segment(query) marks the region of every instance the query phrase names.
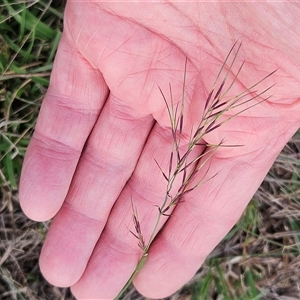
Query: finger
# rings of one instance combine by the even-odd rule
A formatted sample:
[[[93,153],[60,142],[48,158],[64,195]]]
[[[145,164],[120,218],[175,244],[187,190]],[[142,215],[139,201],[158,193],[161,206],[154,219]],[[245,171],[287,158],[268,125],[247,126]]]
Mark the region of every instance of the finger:
[[[132,202],[136,210],[142,233],[145,243],[149,240],[158,217],[158,209],[155,205],[161,205],[164,200],[164,196],[166,193],[166,181],[160,170],[161,167],[167,175],[168,173],[170,158],[170,154],[172,150],[172,136],[169,128],[165,129],[156,124],[149,137],[134,172],[113,208],[108,220],[105,228],[96,246],[83,275],[80,279],[72,288],[74,295],[80,299],[86,298],[101,299],[112,299],[116,296],[128,279],[134,270],[141,256],[141,250],[138,245],[139,242],[133,234],[135,230],[132,218],[133,214],[132,207]],[[181,177],[175,182],[172,189],[177,190],[181,184]],[[159,223],[158,229],[163,225],[168,217],[162,217]],[[196,155],[203,149],[199,147],[198,152],[193,154]],[[187,150],[183,147],[181,153]],[[156,159],[160,167],[156,165]]]
[[[59,286],[69,286],[75,283],[83,273],[96,243],[106,222],[111,209],[134,169],[148,135],[153,125],[153,120],[151,116],[140,118],[132,117],[124,113],[124,107],[116,105],[118,101],[111,93],[87,142],[74,176],[67,196],[64,205],[55,218],[52,224],[43,248],[40,259],[40,267],[43,274],[50,283]]]
[[[33,137],[28,148],[23,166],[20,187],[20,201],[22,208],[27,216],[35,220],[44,221],[53,217],[62,205],[66,195],[79,158],[87,137],[94,125],[101,109],[107,97],[108,90],[101,73],[93,68],[76,50],[69,42],[64,35],[60,43],[51,77],[50,85],[42,105]]]
[[[144,295],[151,298],[163,298],[173,293],[185,284],[196,272],[209,254],[239,219],[248,202],[255,192],[280,151],[291,136],[291,132],[286,131],[280,138],[274,134],[270,134],[271,123],[259,137],[263,146],[257,149],[250,149],[248,153],[241,156],[232,157],[222,156],[222,149],[210,162],[207,178],[216,174],[216,176],[197,189],[193,191],[184,198],[184,202],[178,205],[162,231],[158,236],[151,247],[145,266],[139,273],[134,282],[138,290]],[[203,169],[202,174],[207,171]]]

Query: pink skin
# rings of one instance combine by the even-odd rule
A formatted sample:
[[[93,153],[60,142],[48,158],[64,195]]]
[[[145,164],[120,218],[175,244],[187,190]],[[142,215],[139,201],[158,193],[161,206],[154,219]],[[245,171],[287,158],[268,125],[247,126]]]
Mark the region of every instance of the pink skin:
[[[157,216],[156,204],[161,204],[165,189],[165,182],[153,158],[167,169],[172,141],[167,113],[157,83],[168,97],[168,83],[172,85],[173,97],[177,102],[181,97],[185,57],[188,61],[184,132],[186,136],[199,120],[205,99],[224,59],[235,41],[243,41],[234,72],[245,59],[245,66],[231,94],[244,90],[275,69],[280,68],[273,76],[260,85],[260,90],[277,83],[267,95],[273,94],[272,98],[240,115],[208,135],[206,141],[217,144],[224,137],[229,144],[243,144],[243,147],[221,148],[211,160],[209,174],[219,173],[214,178],[188,195],[175,211],[153,243],[147,262],[134,281],[135,287],[146,296],[159,299],[174,292],[193,276],[206,257],[236,222],[282,148],[300,125],[300,27],[295,25],[300,17],[300,8],[298,3],[213,3],[125,2],[69,1],[65,12],[65,28],[52,73],[50,86],[42,106],[35,132],[25,158],[20,187],[20,199],[23,210],[32,219],[42,221],[54,218],[41,254],[40,265],[43,275],[53,284],[59,286],[72,286],[73,293],[79,299],[111,299],[116,296],[133,271],[141,255],[137,241],[128,230],[133,230],[131,200],[135,203],[146,239],[150,235]]]

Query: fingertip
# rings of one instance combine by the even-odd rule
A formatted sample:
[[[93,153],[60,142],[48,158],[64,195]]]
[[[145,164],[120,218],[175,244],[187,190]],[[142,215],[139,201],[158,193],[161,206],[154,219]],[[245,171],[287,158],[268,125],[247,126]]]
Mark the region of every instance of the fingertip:
[[[36,205],[35,201],[31,201],[28,199],[23,199],[25,198],[31,198],[30,196],[26,197],[27,195],[25,197],[21,196],[19,196],[20,205],[23,212],[28,218],[34,221],[39,222],[44,222],[49,220],[53,218],[57,213],[59,209],[60,208],[53,208],[52,206],[51,210],[50,210],[38,205]]]
[[[52,219],[56,215],[60,208],[64,199],[63,195],[59,195],[59,191],[53,187],[48,188],[45,181],[44,184],[39,180],[35,180],[33,170],[23,169],[19,189],[19,202],[22,210],[25,215],[29,218],[35,221],[40,222],[46,221]],[[60,202],[56,200],[63,196]],[[51,190],[49,193],[49,189]]]
[[[203,262],[205,258],[197,257],[192,257],[185,255],[179,250],[167,243],[159,236],[150,249],[147,260],[144,266],[137,275],[133,282],[136,289],[144,296],[153,299],[160,299],[168,297],[172,295],[188,282],[194,275]]]
[[[74,271],[78,265],[75,261],[79,262],[78,257],[75,258],[73,254],[71,253],[67,256],[60,253],[58,250],[62,248],[62,239],[60,245],[54,243],[53,238],[49,243],[49,232],[47,238],[43,246],[40,256],[39,263],[39,267],[42,274],[45,279],[51,284],[58,287],[69,287],[75,284],[79,279],[84,269],[82,268],[81,272]],[[73,250],[66,245],[65,244],[63,248],[71,251]]]
[[[73,284],[75,283],[73,279],[66,276],[62,277],[61,276],[57,276],[57,273],[51,271],[51,267],[49,265],[45,264],[45,261],[40,261],[39,265],[40,271],[42,274],[45,280],[52,285],[57,286],[55,287],[65,288],[69,287]]]
[[[86,267],[92,253],[95,245],[100,235],[105,223],[101,221],[93,219],[75,210],[70,205],[63,205],[59,212],[55,217],[48,232],[47,237],[42,249],[40,257],[40,268],[43,275],[52,285],[63,287],[68,287],[74,285],[81,277]]]
[[[76,167],[79,155],[79,151],[64,150],[63,147],[56,142],[50,140],[45,137],[40,137],[36,132],[27,150],[22,169],[19,190],[19,199],[22,210],[30,219],[37,221],[45,221],[51,219],[56,215],[65,199]]]
[[[51,219],[56,215],[59,210],[61,205],[57,203],[57,205],[46,205],[44,204],[54,202],[45,195],[39,196],[40,194],[37,187],[33,183],[29,181],[30,178],[23,176],[20,183],[19,190],[19,202],[22,210],[25,215],[30,219],[37,222],[42,222],[47,221]]]

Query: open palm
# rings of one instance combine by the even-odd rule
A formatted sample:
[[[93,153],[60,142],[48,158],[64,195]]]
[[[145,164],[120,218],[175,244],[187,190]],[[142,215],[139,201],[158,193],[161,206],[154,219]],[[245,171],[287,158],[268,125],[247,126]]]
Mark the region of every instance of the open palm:
[[[217,143],[224,138],[229,144],[244,145],[243,147],[220,148],[209,162],[210,173],[218,175],[186,196],[157,236],[151,248],[147,262],[134,281],[139,291],[150,297],[165,297],[175,291],[191,278],[211,251],[236,222],[280,151],[300,125],[300,48],[299,43],[300,29],[292,25],[300,16],[300,6],[295,3],[212,3],[126,2],[68,1],[65,13],[65,26],[52,74],[50,86],[43,103],[35,131],[25,158],[20,189],[21,206],[31,219],[42,221],[54,218],[41,254],[40,264],[43,275],[56,286],[72,286],[73,294],[80,299],[111,299],[115,297],[135,269],[141,255],[136,239],[129,231],[133,230],[131,198],[135,203],[145,238],[149,237],[157,216],[157,207],[164,198],[165,184],[155,159],[163,169],[167,167],[172,144],[172,136],[167,111],[158,85],[168,98],[170,82],[174,101],[181,101],[185,62],[187,57],[184,123],[183,136],[188,136],[194,126],[199,122],[206,98],[225,58],[235,41],[241,41],[242,45],[236,63],[229,75],[229,80],[233,79],[241,63],[245,61],[244,67],[227,97],[233,96],[248,88],[274,70],[279,70],[260,85],[258,91],[252,90],[253,95],[276,83],[268,95],[273,94],[271,98],[246,111],[207,135],[206,142]],[[259,96],[254,101],[263,100]],[[229,110],[228,115],[236,113]]]

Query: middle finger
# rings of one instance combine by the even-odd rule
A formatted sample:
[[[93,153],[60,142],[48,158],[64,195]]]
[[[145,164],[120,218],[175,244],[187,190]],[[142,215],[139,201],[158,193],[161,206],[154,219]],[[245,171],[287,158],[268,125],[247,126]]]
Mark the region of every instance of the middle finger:
[[[65,201],[61,209],[54,219],[41,253],[40,264],[41,271],[48,281],[57,286],[69,286],[75,283],[82,274],[109,215],[112,206],[119,195],[134,169],[145,142],[153,124],[153,120],[151,116],[135,119],[121,112],[115,104],[116,100],[111,93],[86,145],[78,165]]]

